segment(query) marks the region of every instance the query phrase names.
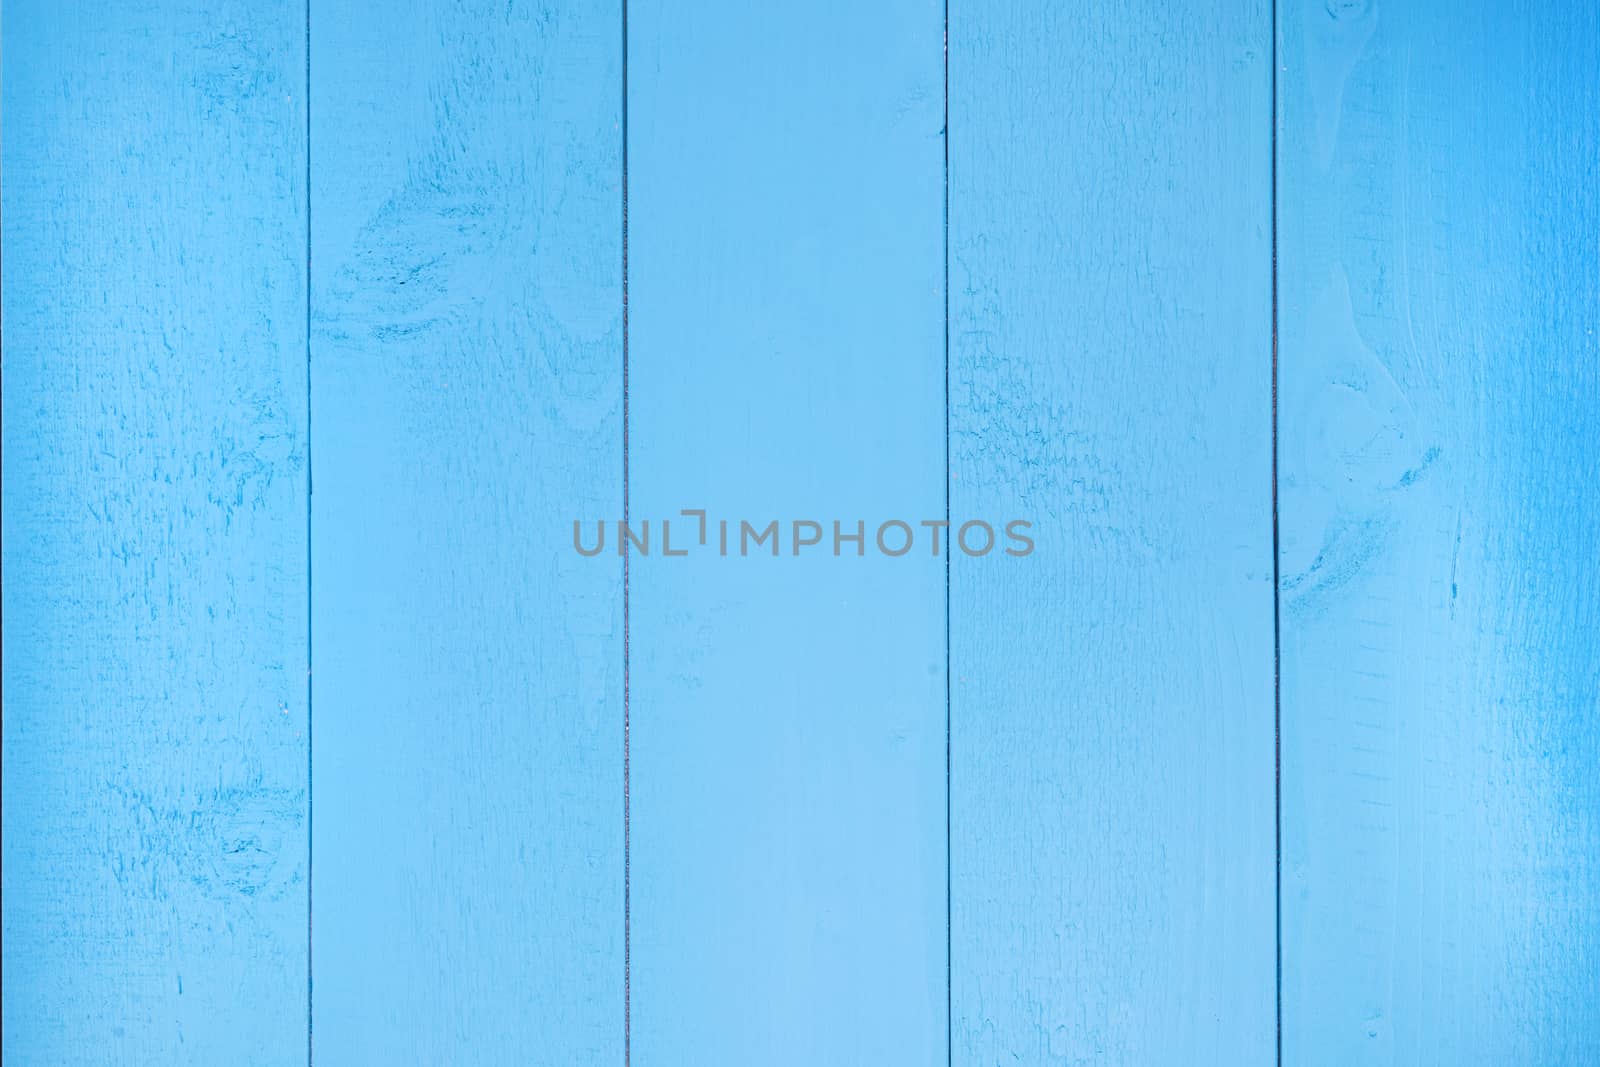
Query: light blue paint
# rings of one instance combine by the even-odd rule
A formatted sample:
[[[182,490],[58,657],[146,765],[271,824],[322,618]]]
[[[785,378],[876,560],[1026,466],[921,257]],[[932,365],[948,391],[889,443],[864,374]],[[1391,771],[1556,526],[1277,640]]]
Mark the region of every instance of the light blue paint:
[[[1274,1063],[1274,990],[1270,239],[1270,11],[1262,4],[1059,5],[1046,12],[952,3],[950,36],[951,489],[955,516],[1020,514],[1036,521],[1038,550],[1026,559],[955,557],[951,593],[953,1063],[1070,1063],[1259,1065]]]
[[[127,5],[9,0],[3,18],[4,500],[3,1048],[7,1065],[278,1064],[304,1057],[306,993],[306,491],[303,17],[298,8],[245,3]]]
[[[629,514],[653,541],[624,574],[614,538],[595,560],[571,550],[571,523],[623,514],[623,7],[402,3],[84,5],[13,0],[3,11],[4,1054],[17,1064],[276,1064],[317,1063],[941,1064],[1003,1063],[1272,1064],[1279,965],[1284,1063],[1566,1067],[1600,1062],[1600,587],[1593,576],[1600,400],[1600,26],[1588,7],[1299,0],[1263,3],[949,7],[949,438],[946,433],[944,8],[921,0],[806,7],[634,0],[628,12]],[[1271,57],[1278,58],[1279,494],[1282,679],[1282,951],[1274,941]],[[946,514],[1035,524],[1032,557],[951,558],[947,641],[946,569],[919,524]],[[718,558],[715,520],[770,520],[820,520],[823,545],[779,558]],[[891,517],[919,528],[911,555],[886,560],[869,539]],[[699,531],[680,508],[709,510],[709,545],[663,559],[662,519],[682,547]],[[832,520],[868,523],[865,559],[832,554]]]
[[[1594,576],[1600,406],[1600,24],[1592,4],[1554,4],[1527,11],[1490,3],[1287,3],[1282,26],[1282,470],[1285,1063],[1573,1066],[1600,1062],[1600,586]]]
[[[623,1010],[621,565],[582,559],[570,550],[572,518],[621,512],[621,367],[620,12],[613,6],[555,11],[487,3],[383,5],[328,1],[312,11],[314,578],[315,687],[314,1048],[317,1064],[620,1064]]]
[[[944,509],[942,295],[942,15],[937,3],[907,0],[883,5],[629,4],[631,516],[655,521],[692,507],[735,520],[823,520],[828,543],[799,557],[635,559],[631,571],[633,1062],[640,1067],[698,1064],[924,1064],[945,1060],[944,565],[934,556],[833,558],[831,521],[942,518]]]

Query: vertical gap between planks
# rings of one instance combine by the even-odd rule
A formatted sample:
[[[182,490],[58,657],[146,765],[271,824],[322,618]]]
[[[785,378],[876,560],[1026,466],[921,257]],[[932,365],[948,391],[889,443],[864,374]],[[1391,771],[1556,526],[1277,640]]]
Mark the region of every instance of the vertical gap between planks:
[[[624,854],[623,904],[624,917],[624,1067],[631,1065],[631,802],[630,717],[631,709],[630,666],[630,556],[625,537],[622,549],[622,626],[623,642],[622,791]],[[622,336],[622,521],[625,529],[630,522],[629,447],[630,403],[629,384],[628,135],[628,0],[621,0],[621,280]]]
[[[312,940],[313,874],[313,802],[314,798],[312,696],[313,641],[312,626],[312,421],[312,374],[311,370],[312,282],[311,268],[312,246],[311,211],[312,207],[311,118],[311,0],[305,0],[305,80],[304,84],[305,160],[305,250],[306,440],[307,487],[305,525],[306,551],[306,660],[307,822],[306,826],[307,900],[306,1004],[307,1024],[306,1054],[308,1067],[313,1063],[313,944]]]
[[[949,213],[950,203],[949,126],[949,2],[945,0],[943,7],[943,213],[942,226],[944,409],[944,476],[946,533],[951,529],[950,370]],[[946,1004],[946,1036],[947,1064],[953,1064],[953,942],[951,829],[952,825],[951,678],[951,547],[947,536],[945,547],[944,633],[945,639],[945,734],[946,954],[947,989]]]
[[[1278,1067],[1282,1067],[1283,1049],[1282,844],[1281,659],[1280,562],[1279,552],[1280,532],[1278,488],[1279,440],[1278,388],[1279,370],[1278,186],[1278,0],[1271,0],[1270,105],[1271,134],[1270,139],[1271,369],[1271,492],[1273,608],[1274,738],[1274,811],[1275,1054]]]

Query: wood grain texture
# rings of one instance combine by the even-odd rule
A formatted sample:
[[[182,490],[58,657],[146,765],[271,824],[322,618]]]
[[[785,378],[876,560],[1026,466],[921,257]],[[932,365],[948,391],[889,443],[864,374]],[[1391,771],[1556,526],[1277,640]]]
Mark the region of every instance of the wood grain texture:
[[[293,1062],[304,1056],[306,988],[306,489],[303,18],[300,8],[235,2],[102,4],[8,0],[3,15],[4,481],[3,1045],[7,1064],[259,1064]]]
[[[1264,4],[983,5],[952,2],[950,14],[951,517],[1024,517],[1036,523],[1037,550],[1027,558],[954,556],[951,582],[951,894],[954,1063],[1268,1064],[1274,1061],[1273,740],[1270,412],[1270,12]]]
[[[623,1003],[621,566],[615,558],[584,560],[571,550],[572,519],[621,511],[621,15],[616,5],[529,6],[479,2],[372,4],[327,0],[312,9],[314,571],[314,1050],[317,1063],[619,1064]]]
[[[1600,1062],[1600,588],[1595,579],[1595,519],[1600,503],[1600,25],[1593,4],[1291,2],[1282,6],[1281,335],[1285,1064],[1572,1065]]]
[[[943,518],[941,16],[938,2],[681,5],[635,0],[629,4],[629,158],[632,518],[652,521],[658,551],[632,562],[632,1062],[640,1067],[940,1063],[945,1060],[944,565],[924,547],[907,557],[832,555],[832,521]],[[825,543],[794,556],[787,531],[781,556],[717,557],[716,542],[684,559],[659,555],[660,521],[687,507],[754,524],[807,518],[824,524]],[[691,518],[671,527],[678,546],[699,532]]]

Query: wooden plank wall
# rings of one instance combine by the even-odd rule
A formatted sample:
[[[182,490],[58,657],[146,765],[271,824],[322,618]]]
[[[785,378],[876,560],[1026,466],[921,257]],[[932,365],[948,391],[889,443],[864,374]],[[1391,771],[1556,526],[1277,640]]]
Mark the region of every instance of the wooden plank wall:
[[[12,0],[0,26],[3,306],[3,1049],[16,1064],[1291,1064],[1585,1065],[1600,1061],[1600,499],[1600,17],[1591,3],[1293,0],[1198,3],[574,4]],[[966,521],[990,522],[1001,542],[980,558],[951,541]],[[741,556],[739,524],[776,521],[781,545]],[[891,518],[912,527],[914,551],[889,557],[873,536]],[[572,523],[609,524],[604,552],[575,552]],[[1009,521],[1031,521],[1032,553],[1006,555]],[[818,544],[795,551],[795,519],[817,522]],[[617,551],[623,518],[651,547]]]

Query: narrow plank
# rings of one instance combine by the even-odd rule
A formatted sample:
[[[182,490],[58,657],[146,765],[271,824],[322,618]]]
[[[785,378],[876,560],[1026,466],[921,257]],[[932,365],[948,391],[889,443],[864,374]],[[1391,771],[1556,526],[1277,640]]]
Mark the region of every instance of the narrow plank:
[[[954,2],[950,14],[951,489],[954,520],[1034,521],[1036,550],[1028,557],[954,555],[951,580],[951,874],[953,1063],[1261,1064],[1274,1062],[1274,836],[1270,408],[1270,12],[1265,4],[984,5]]]
[[[312,9],[313,306],[314,1036],[318,1063],[620,1063],[623,998],[621,564],[584,559],[570,550],[573,518],[621,509],[621,366],[620,13],[615,5],[556,9],[488,2],[371,4],[330,0]]]
[[[8,0],[3,11],[4,491],[3,1043],[8,1064],[242,1064],[294,1062],[305,1054],[307,917],[305,160],[303,10],[279,4]]]
[[[1600,592],[1594,574],[1600,422],[1600,19],[1593,4],[1414,3],[1409,5],[1291,1],[1282,5],[1281,336],[1285,1064],[1570,1065],[1600,1062],[1600,644]]]
[[[944,565],[931,553],[885,558],[867,538],[866,557],[832,555],[832,524],[943,518],[942,193],[942,14],[937,0],[781,5],[629,3],[630,518],[652,523],[657,543],[631,560],[632,1052],[635,1065],[942,1063],[945,1043]],[[710,521],[785,522],[783,554],[718,557],[716,527],[687,559],[660,555],[660,522],[687,508],[707,509]],[[789,521],[822,522],[826,543],[792,556]],[[693,519],[673,525],[674,552],[699,531]]]

